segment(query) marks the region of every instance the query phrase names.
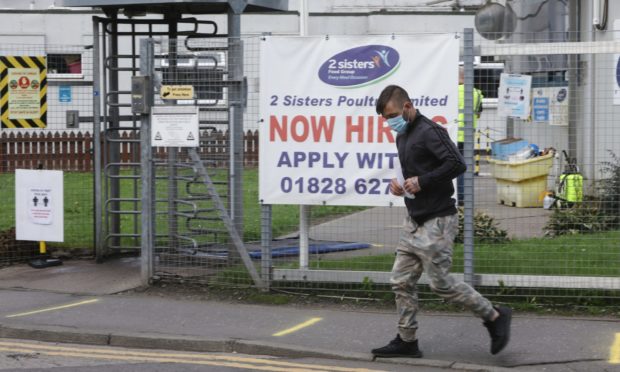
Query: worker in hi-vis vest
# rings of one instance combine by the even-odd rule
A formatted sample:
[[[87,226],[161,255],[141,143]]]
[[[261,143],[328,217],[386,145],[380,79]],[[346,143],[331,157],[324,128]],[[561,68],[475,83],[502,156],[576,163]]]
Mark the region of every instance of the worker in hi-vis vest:
[[[464,150],[464,128],[465,124],[464,109],[464,70],[462,66],[459,69],[459,92],[458,101],[459,105],[458,124],[458,129],[457,142],[458,148],[463,156]],[[475,131],[476,129],[478,120],[482,111],[482,100],[484,97],[482,93],[479,89],[475,88],[473,90],[473,104],[474,110],[473,125]],[[462,173],[457,179],[457,183],[458,205],[462,207],[464,199],[464,176]]]

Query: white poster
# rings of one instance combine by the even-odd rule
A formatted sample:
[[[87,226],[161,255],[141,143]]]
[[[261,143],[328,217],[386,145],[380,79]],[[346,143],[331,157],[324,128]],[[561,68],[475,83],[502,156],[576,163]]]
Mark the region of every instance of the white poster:
[[[265,37],[261,44],[260,135],[259,157],[260,201],[268,204],[346,205],[375,206],[403,205],[403,198],[389,194],[389,184],[398,158],[394,134],[382,117],[375,112],[376,99],[386,85],[397,84],[407,90],[414,106],[424,115],[444,126],[456,139],[458,108],[458,65],[459,41],[454,34],[439,35],[356,37]]]
[[[16,240],[64,242],[64,212],[63,171],[17,169],[15,175],[15,203],[16,225]]]
[[[502,73],[500,76],[500,84],[498,94],[498,113],[500,117],[516,117],[522,119],[528,119],[530,115],[530,102],[531,76],[518,74],[508,74]]]
[[[555,126],[568,126],[568,87],[545,87],[543,88],[535,88],[533,93],[532,104],[532,121],[539,123],[544,123]]]
[[[155,147],[199,147],[199,127],[198,108],[195,106],[185,106],[175,105],[173,106],[158,106],[152,108],[151,119],[151,145]]]

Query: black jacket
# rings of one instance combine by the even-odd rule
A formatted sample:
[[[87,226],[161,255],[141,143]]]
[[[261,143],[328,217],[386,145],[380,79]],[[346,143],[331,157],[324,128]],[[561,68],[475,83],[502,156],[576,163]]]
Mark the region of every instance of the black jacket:
[[[396,141],[400,161],[405,179],[417,176],[421,190],[416,194],[414,199],[404,198],[410,216],[420,225],[432,218],[451,215],[456,213],[455,201],[452,197],[454,190],[452,180],[466,170],[465,161],[455,145],[449,137],[447,130],[424,116],[418,111],[414,120],[408,123],[406,132],[398,135]]]

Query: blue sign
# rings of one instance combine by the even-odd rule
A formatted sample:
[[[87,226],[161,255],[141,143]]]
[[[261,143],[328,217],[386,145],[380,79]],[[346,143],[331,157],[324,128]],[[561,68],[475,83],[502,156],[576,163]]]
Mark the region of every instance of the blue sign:
[[[400,57],[398,52],[393,48],[383,45],[366,45],[343,51],[333,56],[323,63],[319,70],[318,75],[321,80],[330,85],[338,87],[359,87],[375,83],[390,75],[397,70],[400,65]]]
[[[549,97],[535,97],[533,100],[533,107],[534,121],[549,121]]]
[[[59,102],[64,103],[68,103],[72,102],[72,87],[68,85],[63,85],[59,86]]]

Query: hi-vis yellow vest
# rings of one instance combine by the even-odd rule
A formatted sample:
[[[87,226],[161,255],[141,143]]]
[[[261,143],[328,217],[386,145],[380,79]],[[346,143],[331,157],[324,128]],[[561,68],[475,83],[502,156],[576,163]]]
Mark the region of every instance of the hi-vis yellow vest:
[[[458,132],[457,141],[461,143],[464,142],[464,127],[465,123],[464,112],[464,85],[459,83],[459,95],[458,100],[459,106],[458,125],[459,129]],[[474,110],[473,125],[474,129],[477,128],[477,123],[478,119],[476,113],[480,112],[481,103],[482,103],[483,96],[482,92],[478,88],[474,88],[473,92],[474,106],[473,104]]]

